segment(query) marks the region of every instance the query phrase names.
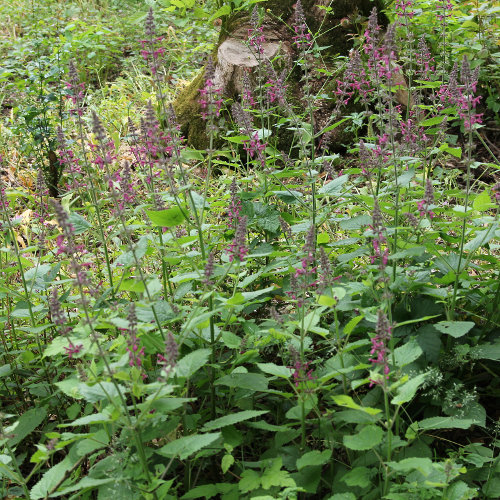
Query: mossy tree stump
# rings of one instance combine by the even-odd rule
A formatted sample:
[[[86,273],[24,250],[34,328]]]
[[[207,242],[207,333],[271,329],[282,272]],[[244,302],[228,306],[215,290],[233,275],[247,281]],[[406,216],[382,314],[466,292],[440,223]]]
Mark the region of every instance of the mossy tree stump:
[[[248,45],[248,33],[253,27],[250,18],[250,13],[237,13],[226,16],[222,19],[221,31],[218,43],[213,55],[215,63],[215,86],[221,90],[224,97],[238,100],[242,90],[242,76],[245,71],[251,75],[262,60],[270,60],[281,56],[290,68],[299,56],[293,43],[294,7],[297,0],[269,0],[263,4],[266,13],[261,22],[265,39],[263,46],[264,53],[257,57]],[[317,44],[328,48],[322,53],[323,57],[347,54],[352,46],[351,37],[355,24],[367,17],[375,5],[380,10],[382,6],[381,0],[309,0],[303,0],[302,5],[309,30],[314,33]],[[206,124],[201,116],[199,101],[200,91],[204,84],[204,74],[202,70],[179,95],[174,103],[174,108],[183,134],[191,146],[198,149],[206,149],[208,140],[205,130]],[[287,82],[293,93],[300,88],[300,72],[295,72]],[[333,10],[329,12],[327,8],[330,4]],[[293,95],[294,99],[301,97]]]

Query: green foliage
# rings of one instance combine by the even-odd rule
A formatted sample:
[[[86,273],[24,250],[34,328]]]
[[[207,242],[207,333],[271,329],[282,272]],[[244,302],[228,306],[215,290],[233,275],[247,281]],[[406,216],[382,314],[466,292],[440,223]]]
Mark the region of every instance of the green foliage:
[[[213,53],[214,20],[257,7],[256,35],[266,7],[255,1],[162,0],[154,3],[154,22],[145,5],[123,0],[58,2],[18,0],[9,12],[1,5],[0,18],[11,17],[0,42],[2,98],[0,196],[0,383],[0,492],[6,498],[226,499],[327,498],[334,500],[499,498],[500,492],[497,412],[500,351],[499,220],[500,185],[491,124],[499,118],[495,2],[413,1],[411,17],[388,4],[387,17],[397,21],[393,51],[365,18],[342,19],[360,32],[354,41],[360,60],[324,57],[318,36],[297,25],[289,41],[294,51],[294,67],[277,60],[255,68],[243,106],[231,108],[200,72],[187,89],[193,103],[181,112],[200,125],[210,147],[197,151],[182,138],[168,104],[181,82],[198,72],[205,53]],[[344,126],[354,139],[339,152],[328,151],[328,140]],[[68,61],[74,61],[80,83],[66,89]],[[434,71],[425,71],[420,36],[426,41]],[[33,183],[36,170],[44,173],[45,186]],[[66,143],[56,141],[56,127],[62,126]],[[396,65],[406,84],[395,82]],[[326,23],[333,9],[325,7]]]

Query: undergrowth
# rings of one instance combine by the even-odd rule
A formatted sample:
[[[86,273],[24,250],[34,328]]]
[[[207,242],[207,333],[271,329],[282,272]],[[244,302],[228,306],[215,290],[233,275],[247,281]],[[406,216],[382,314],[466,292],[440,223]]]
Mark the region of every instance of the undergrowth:
[[[254,8],[247,43],[261,65],[244,77],[239,99],[227,98],[218,87],[209,42],[188,54],[190,36],[206,38],[202,27],[188,27],[190,18],[205,23],[230,12],[185,0],[158,3],[158,12],[133,13],[130,2],[106,2],[115,23],[98,24],[81,16],[84,1],[67,4],[48,26],[48,12],[31,9],[40,18],[22,38],[15,24],[1,45],[6,64],[0,76],[3,89],[0,280],[1,367],[0,468],[2,498],[202,498],[449,499],[498,498],[500,494],[498,395],[500,301],[499,228],[500,186],[494,140],[498,117],[497,52],[485,34],[498,34],[495,2],[397,1],[386,6],[391,25],[383,32],[374,9],[349,56],[324,69],[319,92],[313,82],[322,63],[316,33],[310,33],[299,0],[290,23],[294,67],[263,59],[265,3]],[[173,87],[192,74],[202,55],[206,63],[198,101],[207,132],[207,149],[194,151],[183,138],[172,107]],[[329,143],[336,128],[345,126],[353,139],[340,154],[331,152]],[[332,103],[328,123],[319,127],[314,115],[324,99]],[[287,151],[281,151],[279,136],[286,129],[293,139]],[[290,95],[291,81],[298,76],[302,95]],[[103,5],[89,2],[100,16]]]

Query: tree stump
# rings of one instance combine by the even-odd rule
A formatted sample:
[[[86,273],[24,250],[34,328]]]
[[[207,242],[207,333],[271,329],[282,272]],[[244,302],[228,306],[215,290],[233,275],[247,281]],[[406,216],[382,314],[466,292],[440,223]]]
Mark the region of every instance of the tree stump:
[[[249,30],[254,28],[249,13],[237,13],[226,16],[222,19],[221,31],[216,49],[212,55],[216,64],[214,81],[215,87],[220,89],[224,97],[239,100],[242,90],[242,76],[247,71],[251,78],[260,62],[281,57],[290,68],[299,56],[293,42],[294,32],[291,28],[294,24],[294,12],[295,0],[270,0],[264,4],[266,14],[261,21],[262,33],[265,38],[263,53],[259,57],[250,47],[248,41]],[[322,54],[323,58],[333,57],[338,54],[346,55],[351,47],[351,35],[355,29],[355,25],[367,17],[374,6],[381,7],[381,0],[336,0],[332,2],[325,0],[304,0],[302,4],[309,30],[313,33],[317,33],[316,42],[323,47],[327,47]],[[173,105],[182,133],[192,147],[204,150],[209,142],[205,130],[205,123],[200,114],[199,91],[204,85],[204,75],[201,71],[179,95]],[[296,71],[288,80],[291,97],[295,100],[300,100],[300,74]],[[334,13],[327,11],[330,3]],[[380,24],[385,24],[382,18]]]

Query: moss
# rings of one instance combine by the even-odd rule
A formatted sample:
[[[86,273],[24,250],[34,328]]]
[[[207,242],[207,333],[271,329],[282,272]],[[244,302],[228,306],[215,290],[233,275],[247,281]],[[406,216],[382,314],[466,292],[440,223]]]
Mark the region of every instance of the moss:
[[[197,149],[204,149],[208,143],[208,139],[205,130],[205,123],[201,116],[199,102],[199,89],[203,86],[204,68],[190,83],[186,88],[182,90],[173,104],[174,110],[176,114],[177,120],[181,127],[181,132],[191,146]]]

